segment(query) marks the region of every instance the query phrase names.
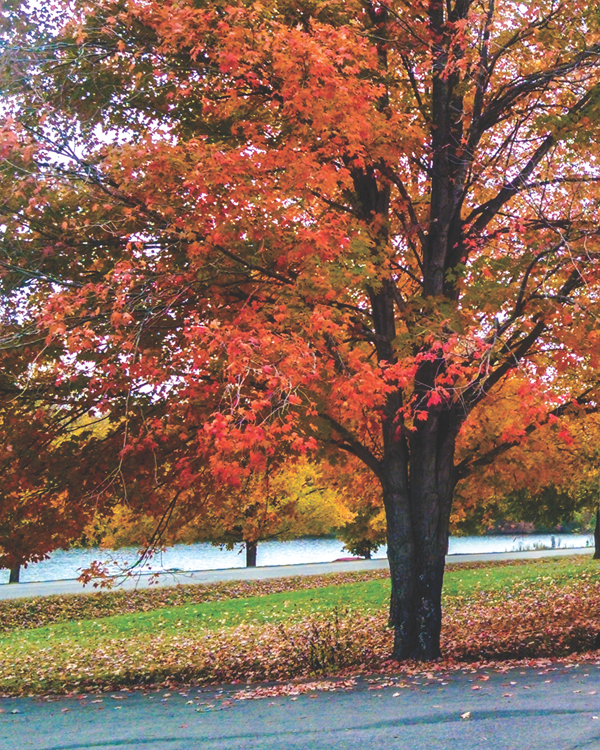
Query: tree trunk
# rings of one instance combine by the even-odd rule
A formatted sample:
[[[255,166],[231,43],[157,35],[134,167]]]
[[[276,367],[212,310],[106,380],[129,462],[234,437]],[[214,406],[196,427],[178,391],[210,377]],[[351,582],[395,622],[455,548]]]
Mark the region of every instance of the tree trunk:
[[[600,559],[600,507],[598,507],[596,511],[596,520],[594,534],[595,551],[594,552],[593,559]]]
[[[413,659],[420,661],[434,660],[441,655],[440,640],[442,618],[441,601],[443,579],[448,542],[450,509],[454,487],[454,448],[456,433],[443,419],[430,413],[428,422],[420,426],[410,438],[410,471],[407,462],[408,454],[400,448],[391,452],[383,467],[382,479],[388,531],[388,554],[392,586],[389,621],[394,630],[393,657],[398,660]]]
[[[364,559],[369,560],[371,559],[371,548],[368,546],[367,546],[364,552]]]
[[[21,567],[19,563],[13,567],[10,568],[9,582],[10,584],[15,583],[19,583],[20,577],[20,571]]]
[[[246,567],[256,567],[257,561],[257,541],[245,541],[246,551]]]

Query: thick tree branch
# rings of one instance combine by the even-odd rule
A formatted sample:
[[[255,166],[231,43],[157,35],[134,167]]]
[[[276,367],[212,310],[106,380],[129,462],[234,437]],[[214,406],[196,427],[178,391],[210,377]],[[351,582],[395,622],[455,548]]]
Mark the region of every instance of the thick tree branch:
[[[337,446],[357,457],[379,477],[381,473],[381,463],[366,446],[365,446],[345,427],[333,417],[325,412],[319,412],[319,417],[323,419],[330,424],[333,429],[341,436],[343,442],[336,442]]]

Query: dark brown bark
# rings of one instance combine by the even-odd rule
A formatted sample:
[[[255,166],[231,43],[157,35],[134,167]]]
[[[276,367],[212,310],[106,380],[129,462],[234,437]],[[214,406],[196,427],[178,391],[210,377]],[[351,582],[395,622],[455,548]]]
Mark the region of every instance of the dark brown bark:
[[[595,549],[593,559],[600,559],[600,506],[596,511],[596,519],[594,533],[594,537]]]
[[[246,567],[256,567],[257,563],[257,541],[245,541],[246,555]]]
[[[15,583],[19,583],[20,579],[20,573],[21,565],[16,565],[10,569],[9,582],[10,584]]]
[[[388,553],[392,586],[389,621],[394,631],[394,659],[432,660],[440,656],[440,639],[442,615],[441,596],[448,541],[450,508],[454,489],[454,448],[457,431],[455,420],[450,413],[431,413],[429,419],[412,434],[409,441],[410,469],[407,463],[408,451],[393,450],[381,470],[388,529]]]

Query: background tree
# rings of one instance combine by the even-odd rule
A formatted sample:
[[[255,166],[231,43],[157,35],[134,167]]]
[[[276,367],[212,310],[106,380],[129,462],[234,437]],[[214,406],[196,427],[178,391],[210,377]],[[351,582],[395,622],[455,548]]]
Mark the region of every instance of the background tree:
[[[208,471],[215,480],[240,486],[254,472],[265,471],[272,452],[338,449],[357,457],[380,482],[386,516],[395,658],[431,659],[439,655],[442,579],[455,484],[549,421],[575,409],[595,409],[598,359],[598,118],[599,17],[594,7],[577,3],[455,2],[287,2],[181,3],[123,0],[113,3],[76,3],[50,8],[11,5],[4,14],[2,75],[5,109],[12,117],[4,138],[2,204],[5,277],[28,270],[32,292],[23,313],[62,347],[96,394],[126,429],[119,474],[135,486],[144,450],[167,461],[181,497]],[[543,399],[544,410],[519,403],[519,418],[488,451],[482,444],[458,459],[457,439],[487,400],[498,400],[516,370]]]
[[[192,527],[206,540],[232,548],[235,543],[243,542],[246,550],[246,565],[251,567],[256,565],[258,543],[270,539],[286,540],[306,536],[320,536],[335,533],[339,527],[353,515],[341,501],[336,490],[325,483],[318,467],[303,459],[296,463],[284,464],[278,469],[249,477],[238,490],[230,489],[226,501],[212,507],[213,516],[196,518]]]
[[[324,479],[338,492],[342,502],[350,515],[336,533],[337,537],[344,542],[345,547],[351,554],[370,559],[372,554],[385,544],[386,536],[385,512],[383,504],[380,484],[374,481],[372,473],[355,457],[346,457],[346,459],[324,464]]]
[[[0,470],[3,479],[0,491],[0,568],[9,568],[9,582],[18,583],[21,568],[44,559],[55,549],[68,547],[76,541],[94,513],[101,507],[95,484],[95,473],[81,467],[88,466],[93,454],[100,466],[102,462],[97,440],[81,425],[74,425],[73,412],[60,406],[44,404],[41,399],[20,389],[16,389],[11,400],[0,410]]]
[[[222,494],[208,484],[205,488],[195,487],[196,492],[189,503],[173,503],[165,499],[165,505],[154,516],[144,512],[145,504],[138,509],[119,503],[106,514],[95,518],[85,532],[88,540],[111,549],[137,545],[150,552],[157,547],[177,543],[209,542],[232,549],[235,544],[243,543],[246,553],[246,565],[252,567],[256,565],[257,546],[262,541],[272,539],[286,540],[306,536],[318,536],[334,534],[343,523],[350,521],[353,515],[341,502],[337,492],[325,484],[318,467],[304,460],[281,466],[268,475],[250,476],[239,488],[225,487]]]
[[[469,430],[463,430],[458,448],[468,454],[472,449],[471,442],[487,441],[488,454],[497,445],[502,447],[501,453],[494,462],[483,462],[457,488],[451,518],[453,532],[479,532],[492,529],[500,522],[511,524],[522,521],[547,530],[555,530],[559,525],[578,524],[588,528],[596,515],[600,496],[598,442],[598,415],[575,410],[568,418],[552,421],[523,437],[522,441],[505,451],[502,434],[513,429],[520,416],[514,400],[523,398],[513,384],[514,395],[510,396],[508,386],[502,403],[488,404],[488,408],[479,410],[480,419],[471,421]],[[532,403],[540,397],[532,392],[526,397]],[[536,408],[548,408],[542,404]]]

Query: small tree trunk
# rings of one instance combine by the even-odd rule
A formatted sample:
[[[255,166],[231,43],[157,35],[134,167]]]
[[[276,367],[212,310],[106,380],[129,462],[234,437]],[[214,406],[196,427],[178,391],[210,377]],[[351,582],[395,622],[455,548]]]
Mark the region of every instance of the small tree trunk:
[[[364,555],[364,559],[369,560],[371,559],[371,550],[370,546],[368,546],[365,548]]]
[[[256,567],[257,563],[257,541],[245,541],[246,549],[246,567]]]
[[[594,534],[595,551],[594,552],[593,559],[600,559],[600,506],[596,511],[596,520]]]
[[[9,582],[10,584],[15,583],[19,583],[20,577],[20,572],[21,566],[18,564],[10,568]]]

